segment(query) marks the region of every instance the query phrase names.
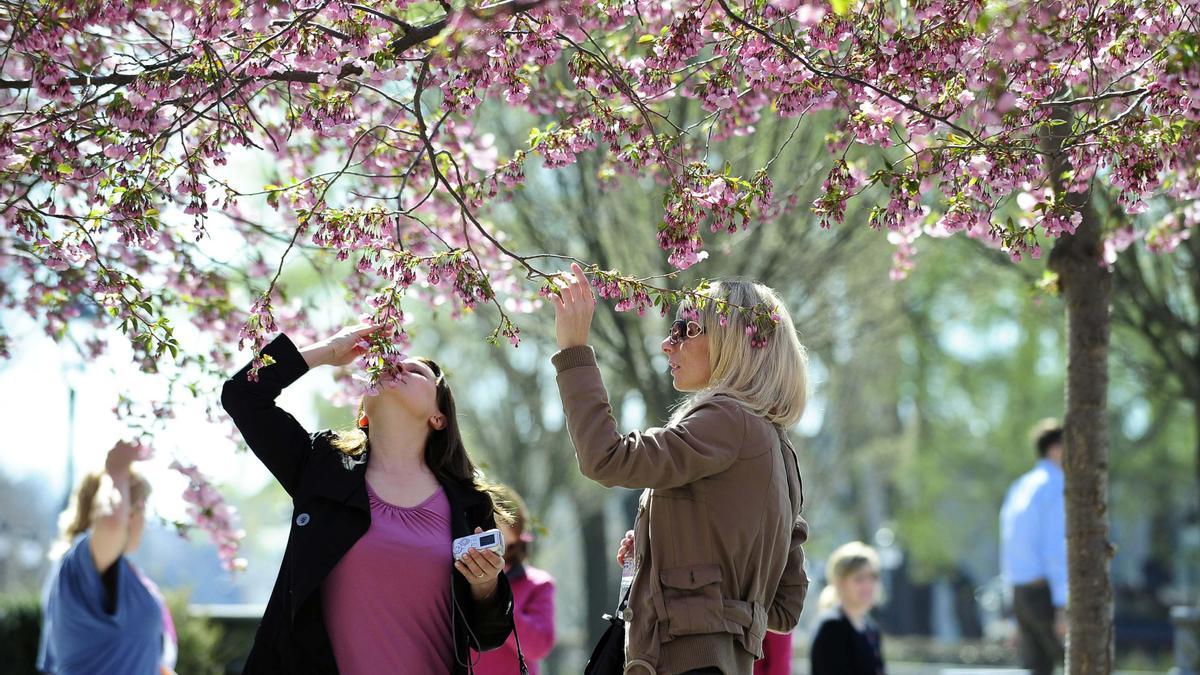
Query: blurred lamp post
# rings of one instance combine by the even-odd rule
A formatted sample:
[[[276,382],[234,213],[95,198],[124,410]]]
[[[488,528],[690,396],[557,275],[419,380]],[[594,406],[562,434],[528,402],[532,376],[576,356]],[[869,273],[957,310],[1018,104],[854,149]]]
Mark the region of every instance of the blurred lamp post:
[[[75,439],[76,413],[76,401],[77,397],[76,384],[78,377],[84,370],[82,363],[74,359],[63,362],[63,378],[68,390],[66,455],[65,460],[65,485],[59,511],[66,511],[75,486],[76,478]]]

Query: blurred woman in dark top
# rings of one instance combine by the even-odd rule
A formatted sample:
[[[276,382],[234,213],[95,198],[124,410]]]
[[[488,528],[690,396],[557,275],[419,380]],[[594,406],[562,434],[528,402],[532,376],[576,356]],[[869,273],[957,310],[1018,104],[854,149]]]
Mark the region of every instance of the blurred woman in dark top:
[[[877,553],[870,547],[860,542],[852,542],[839,547],[829,558],[826,568],[826,586],[820,597],[820,606],[823,612],[810,652],[812,675],[885,675],[880,631],[868,615],[879,600],[879,583],[880,563]]]

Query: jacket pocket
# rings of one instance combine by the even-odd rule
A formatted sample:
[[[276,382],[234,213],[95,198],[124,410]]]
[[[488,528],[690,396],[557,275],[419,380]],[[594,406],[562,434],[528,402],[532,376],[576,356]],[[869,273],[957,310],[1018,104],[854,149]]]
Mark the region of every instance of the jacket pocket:
[[[722,572],[718,564],[706,564],[668,568],[660,570],[660,579],[666,613],[666,639],[671,639],[686,635],[707,634],[724,632],[723,603],[721,588]]]
[[[762,647],[767,630],[767,624],[768,618],[766,608],[761,603],[732,600],[725,600],[724,615],[726,622],[726,630],[734,636],[742,648],[759,659],[763,658],[764,654]]]

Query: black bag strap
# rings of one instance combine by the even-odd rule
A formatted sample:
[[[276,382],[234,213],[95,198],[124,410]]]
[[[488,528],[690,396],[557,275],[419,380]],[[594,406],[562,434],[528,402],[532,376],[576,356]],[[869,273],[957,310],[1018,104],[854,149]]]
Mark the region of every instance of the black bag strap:
[[[777,424],[776,429],[781,441],[781,447],[785,447],[791,452],[796,476],[800,490],[799,501],[801,509],[803,509],[804,501],[803,483],[799,468],[798,456],[795,449],[787,435],[787,431]]]

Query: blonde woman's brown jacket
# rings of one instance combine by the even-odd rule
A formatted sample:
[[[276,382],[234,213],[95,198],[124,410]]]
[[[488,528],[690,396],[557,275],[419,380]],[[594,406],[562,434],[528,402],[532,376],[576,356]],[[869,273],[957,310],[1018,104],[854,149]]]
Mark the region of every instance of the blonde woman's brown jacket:
[[[734,398],[719,395],[693,409],[676,424],[620,435],[593,351],[587,346],[562,350],[552,357],[568,426],[582,474],[608,487],[644,488],[635,525],[635,572],[627,618],[626,673],[668,675],[713,665],[727,674],[751,674],[754,660],[762,656],[762,642],[767,629],[784,633],[795,628],[808,589],[801,546],[807,539],[807,524],[800,517],[802,491],[795,454],[774,424],[742,407]]]

